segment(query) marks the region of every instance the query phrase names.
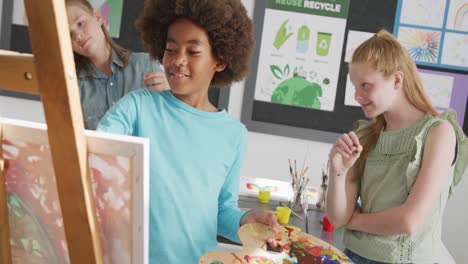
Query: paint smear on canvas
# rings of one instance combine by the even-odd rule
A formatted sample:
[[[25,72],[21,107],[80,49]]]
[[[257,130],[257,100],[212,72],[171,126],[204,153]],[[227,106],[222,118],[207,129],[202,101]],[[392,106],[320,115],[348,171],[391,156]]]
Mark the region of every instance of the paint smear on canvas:
[[[49,146],[42,144],[31,144],[26,142],[3,140],[2,145],[4,158],[9,160],[9,166],[5,178],[8,201],[10,233],[13,263],[70,263],[63,225],[63,221]],[[130,158],[90,153],[88,157],[90,172],[96,205],[96,211],[99,224],[105,263],[131,263],[131,205]]]

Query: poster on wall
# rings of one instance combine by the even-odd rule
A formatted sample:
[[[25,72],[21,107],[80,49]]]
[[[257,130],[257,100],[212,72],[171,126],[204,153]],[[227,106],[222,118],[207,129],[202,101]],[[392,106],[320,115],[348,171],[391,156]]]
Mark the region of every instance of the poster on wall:
[[[333,1],[277,1],[269,0],[267,4],[263,25],[262,38],[255,90],[255,100],[301,107],[330,111],[334,110],[338,79],[348,11],[347,0]]]
[[[335,141],[339,133],[347,132],[353,128],[357,120],[364,118],[361,107],[345,102],[346,84],[350,55],[357,45],[382,28],[393,31],[398,0],[326,0],[316,1],[294,0],[257,0],[255,4],[253,17],[256,43],[251,72],[245,86],[241,119],[250,131],[331,143]]]
[[[394,30],[394,34],[402,44],[409,52],[417,65],[433,67],[439,69],[457,70],[464,72],[468,72],[468,34],[468,2],[465,0],[434,0],[430,1],[420,0],[400,0],[398,7]]]

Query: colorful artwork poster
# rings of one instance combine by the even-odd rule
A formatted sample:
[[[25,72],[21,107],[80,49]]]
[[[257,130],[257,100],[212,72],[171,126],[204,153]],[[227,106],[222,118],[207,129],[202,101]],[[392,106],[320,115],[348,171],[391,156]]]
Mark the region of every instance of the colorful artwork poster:
[[[442,64],[460,66],[458,67],[468,68],[468,34],[463,34],[446,32],[445,35],[445,40],[441,60]]]
[[[328,111],[334,110],[337,87],[349,4],[349,0],[299,1],[268,0],[266,8],[260,50],[254,99],[260,101]]]
[[[452,107],[457,113],[458,121],[460,126],[464,127],[464,121],[468,99],[468,90],[467,86],[468,82],[468,74],[445,72],[423,69],[418,69],[422,80],[430,99],[436,108],[442,111]]]
[[[9,160],[9,166],[5,178],[9,213],[10,239],[13,263],[69,263],[67,243],[65,237],[63,221],[49,145],[45,144],[37,144],[16,140],[3,140],[2,145],[4,158]],[[89,153],[88,160],[95,199],[97,219],[100,227],[100,234],[104,259],[104,263],[131,263],[132,250],[131,191],[131,172],[130,158],[118,156]]]
[[[420,62],[437,63],[439,55],[440,42],[441,38],[441,32],[437,31],[420,29],[404,27],[400,27],[398,34],[398,38],[400,42],[408,51],[412,57],[416,62]]]
[[[447,29],[450,29],[459,31],[468,32],[468,1],[466,0],[451,0],[448,14],[447,23]]]
[[[417,65],[466,72],[468,72],[468,29],[468,2],[465,0],[434,0],[430,1],[420,0],[399,0],[393,33],[409,52]]]
[[[400,22],[404,24],[420,25],[424,25],[430,27],[442,28],[444,19],[445,14],[446,0],[433,0],[429,1],[425,0],[403,0],[402,5],[401,15]]]
[[[99,10],[104,20],[104,24],[108,31],[110,36],[113,38],[119,38],[122,18],[123,6],[123,0],[90,0],[90,2],[95,8]]]

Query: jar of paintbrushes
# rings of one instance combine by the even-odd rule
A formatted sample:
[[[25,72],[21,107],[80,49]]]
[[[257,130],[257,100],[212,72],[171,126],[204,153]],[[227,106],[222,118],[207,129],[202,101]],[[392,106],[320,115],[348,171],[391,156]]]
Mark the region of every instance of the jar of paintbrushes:
[[[307,192],[307,185],[309,181],[308,173],[308,166],[305,166],[305,160],[300,171],[297,170],[296,159],[292,163],[289,159],[289,166],[290,174],[292,179],[291,183],[293,194],[289,203],[289,208],[294,212],[298,214],[305,214],[307,210],[308,205]]]

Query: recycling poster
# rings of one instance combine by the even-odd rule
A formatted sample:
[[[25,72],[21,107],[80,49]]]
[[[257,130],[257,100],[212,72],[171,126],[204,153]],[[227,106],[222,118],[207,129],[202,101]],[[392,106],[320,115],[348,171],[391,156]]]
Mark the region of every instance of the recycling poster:
[[[349,5],[349,0],[329,0],[317,1],[295,0],[268,0],[267,7],[265,11],[256,82],[254,100],[328,111],[333,111],[334,109],[344,38]]]

